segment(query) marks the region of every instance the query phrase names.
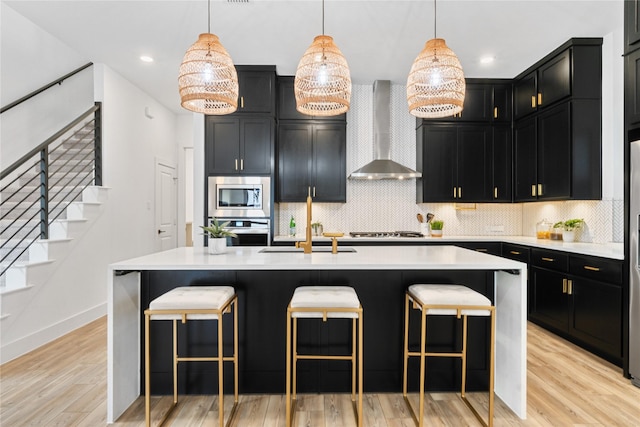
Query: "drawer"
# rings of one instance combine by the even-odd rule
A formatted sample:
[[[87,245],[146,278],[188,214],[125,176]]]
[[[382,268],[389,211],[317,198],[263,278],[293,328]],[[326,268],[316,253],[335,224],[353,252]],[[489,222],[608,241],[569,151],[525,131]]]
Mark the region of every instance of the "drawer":
[[[513,244],[507,243],[503,243],[502,248],[502,255],[503,257],[523,262],[529,265],[530,255],[530,248],[524,246]]]
[[[595,280],[604,282],[621,284],[623,275],[623,263],[620,261],[603,258],[579,255],[570,255],[570,272],[575,275],[584,277]]]
[[[480,252],[496,255],[500,256],[501,252],[501,246],[500,242],[462,242],[456,244],[459,246],[468,249],[474,250]]]
[[[554,270],[560,272],[569,272],[569,254],[560,252],[549,250],[535,248],[531,250],[531,264],[540,267]]]

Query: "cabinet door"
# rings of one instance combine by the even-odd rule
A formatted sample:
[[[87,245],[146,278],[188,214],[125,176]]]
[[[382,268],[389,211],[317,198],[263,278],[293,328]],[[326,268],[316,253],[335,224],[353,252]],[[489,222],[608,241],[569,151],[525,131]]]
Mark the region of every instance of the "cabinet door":
[[[514,129],[513,150],[513,166],[514,182],[513,186],[514,196],[514,201],[527,201],[536,200],[537,189],[536,186],[537,181],[536,170],[536,150],[537,128],[535,118],[530,118],[517,122]]]
[[[346,125],[334,124],[323,124],[321,125],[313,125],[313,142],[312,183],[314,200],[318,202],[346,202]]]
[[[321,116],[311,116],[303,114],[297,111],[294,87],[295,77],[293,76],[279,76],[278,79],[278,104],[277,102],[278,119],[291,120],[320,120],[325,121],[329,120],[334,121],[346,121],[346,113],[336,116],[329,116],[325,117]]]
[[[618,359],[622,358],[622,312],[623,308],[622,297],[622,288],[618,285],[571,276],[571,286],[569,290],[571,294],[571,310],[569,332],[578,339],[608,355]]]
[[[275,114],[275,75],[273,72],[261,71],[238,71],[239,89],[239,99],[237,112],[246,113],[264,113]]]
[[[571,197],[571,160],[570,103],[566,102],[541,113],[538,117],[537,164],[538,199],[567,199]]]
[[[273,133],[274,122],[272,118],[264,117],[241,118],[240,138],[241,142],[240,158],[241,158],[240,172],[250,174],[271,174],[272,168],[274,132]]]
[[[455,201],[454,196],[454,190],[457,195],[456,166],[456,149],[457,131],[455,125],[430,125],[428,126],[422,126],[422,176],[423,202],[440,202]]]
[[[492,199],[491,192],[492,177],[491,158],[491,126],[458,126],[457,145],[457,185],[458,189],[456,199],[461,201],[476,202],[488,201]]]
[[[205,127],[206,161],[207,175],[224,174],[234,174],[238,173],[240,166],[240,152],[239,147],[240,133],[239,118],[228,117],[207,117]]]
[[[640,123],[640,50],[636,50],[625,57],[625,117],[627,125]]]
[[[538,79],[537,84],[538,92],[537,97],[538,107],[541,108],[548,106],[561,99],[571,95],[571,50],[566,50],[561,53],[540,67],[538,71]]]
[[[304,124],[281,124],[278,129],[278,174],[277,178],[278,194],[278,200],[281,202],[300,202],[306,200],[308,190],[311,185],[310,176],[312,153],[312,128]]]
[[[491,115],[493,122],[501,122],[510,123],[512,119],[512,92],[511,85],[503,84],[505,85],[495,85],[493,89],[493,99]]]
[[[534,320],[554,329],[564,332],[568,331],[569,318],[568,307],[568,280],[566,275],[553,271],[532,266],[529,284],[530,311],[529,316],[531,320]]]
[[[465,91],[465,98],[462,112],[460,114],[460,119],[466,121],[478,121],[489,122],[492,113],[491,109],[492,93],[492,85],[488,84],[474,83],[467,83]]]
[[[632,50],[629,48],[638,48],[634,44],[640,41],[640,6],[638,0],[625,0],[624,10],[625,20],[625,42],[627,49]]]
[[[534,71],[529,74],[515,81],[513,86],[514,106],[514,113],[515,119],[521,118],[535,111],[536,111],[537,101],[537,86],[536,82],[537,78],[537,73]]]
[[[492,200],[503,202],[512,202],[512,134],[510,126],[493,126],[492,167]]]

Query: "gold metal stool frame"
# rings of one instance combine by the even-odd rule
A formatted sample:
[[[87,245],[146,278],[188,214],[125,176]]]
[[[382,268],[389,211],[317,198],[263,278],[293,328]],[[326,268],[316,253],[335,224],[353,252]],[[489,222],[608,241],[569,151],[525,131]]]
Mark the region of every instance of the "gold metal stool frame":
[[[233,362],[234,368],[234,403],[227,421],[226,426],[230,425],[236,411],[238,402],[238,327],[237,294],[234,293],[219,309],[192,309],[154,310],[148,309],[144,311],[145,319],[145,426],[150,427],[151,420],[150,399],[150,339],[149,335],[151,315],[180,315],[182,324],[187,323],[187,315],[218,315],[217,319],[202,319],[204,320],[217,320],[218,344],[218,357],[179,357],[177,349],[177,319],[171,319],[173,328],[173,404],[160,420],[157,426],[161,426],[176,406],[178,402],[177,383],[177,367],[179,362],[202,361],[211,361],[218,362],[218,399],[219,427],[225,427],[224,418],[223,362]],[[223,357],[223,314],[229,313],[233,310],[234,325],[233,356]]]
[[[481,423],[486,427],[493,427],[494,401],[494,375],[495,353],[495,306],[475,305],[459,305],[425,304],[407,291],[405,295],[405,326],[404,349],[403,390],[403,397],[417,426],[423,427],[424,421],[424,391],[426,371],[426,357],[460,357],[462,362],[461,398]],[[488,419],[486,422],[465,396],[466,388],[466,361],[467,339],[467,315],[461,312],[467,310],[489,311],[491,320],[490,356],[489,369],[489,390]],[[427,313],[431,309],[455,310],[457,319],[462,319],[463,325],[462,337],[463,341],[461,353],[438,352],[426,352],[426,327]],[[420,356],[419,414],[416,414],[408,398],[407,391],[408,363],[409,357]],[[409,307],[410,303],[413,309],[421,310],[421,329],[420,352],[410,352],[408,348],[409,330]]]
[[[286,348],[286,427],[291,427],[293,423],[293,417],[295,413],[295,407],[297,400],[297,363],[298,359],[309,360],[352,360],[352,393],[351,397],[353,408],[359,427],[363,427],[363,310],[361,305],[357,308],[348,308],[342,307],[338,308],[320,307],[298,307],[292,308],[290,303],[287,308],[287,324],[286,331],[287,335]],[[297,318],[292,315],[297,312],[302,313],[321,313],[323,322],[327,321],[328,313],[336,312],[341,313],[355,313],[356,317],[352,318],[352,354],[343,356],[311,355],[301,355],[297,353]],[[357,368],[358,396],[356,405],[356,371],[355,366],[357,356]],[[292,323],[293,325],[293,355],[292,350]],[[357,350],[355,337],[357,332],[358,339]],[[293,379],[291,364],[293,360]],[[291,389],[293,382],[293,391]]]

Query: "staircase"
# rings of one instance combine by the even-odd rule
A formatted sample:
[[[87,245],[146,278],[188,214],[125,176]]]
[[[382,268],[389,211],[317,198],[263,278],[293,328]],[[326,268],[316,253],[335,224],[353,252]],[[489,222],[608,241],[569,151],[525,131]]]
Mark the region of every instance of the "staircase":
[[[28,291],[36,286],[44,285],[56,266],[56,260],[63,259],[73,246],[75,240],[81,237],[101,214],[108,190],[101,184],[100,106],[97,104],[1,173],[0,186],[0,321],[9,318],[13,310],[20,310],[28,301]]]

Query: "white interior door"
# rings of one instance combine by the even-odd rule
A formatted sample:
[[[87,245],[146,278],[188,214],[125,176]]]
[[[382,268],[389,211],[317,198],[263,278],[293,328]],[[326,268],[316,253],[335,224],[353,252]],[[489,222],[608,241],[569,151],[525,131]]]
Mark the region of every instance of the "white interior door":
[[[156,193],[155,212],[156,234],[156,248],[161,251],[171,249],[177,247],[177,179],[176,168],[156,160]]]

